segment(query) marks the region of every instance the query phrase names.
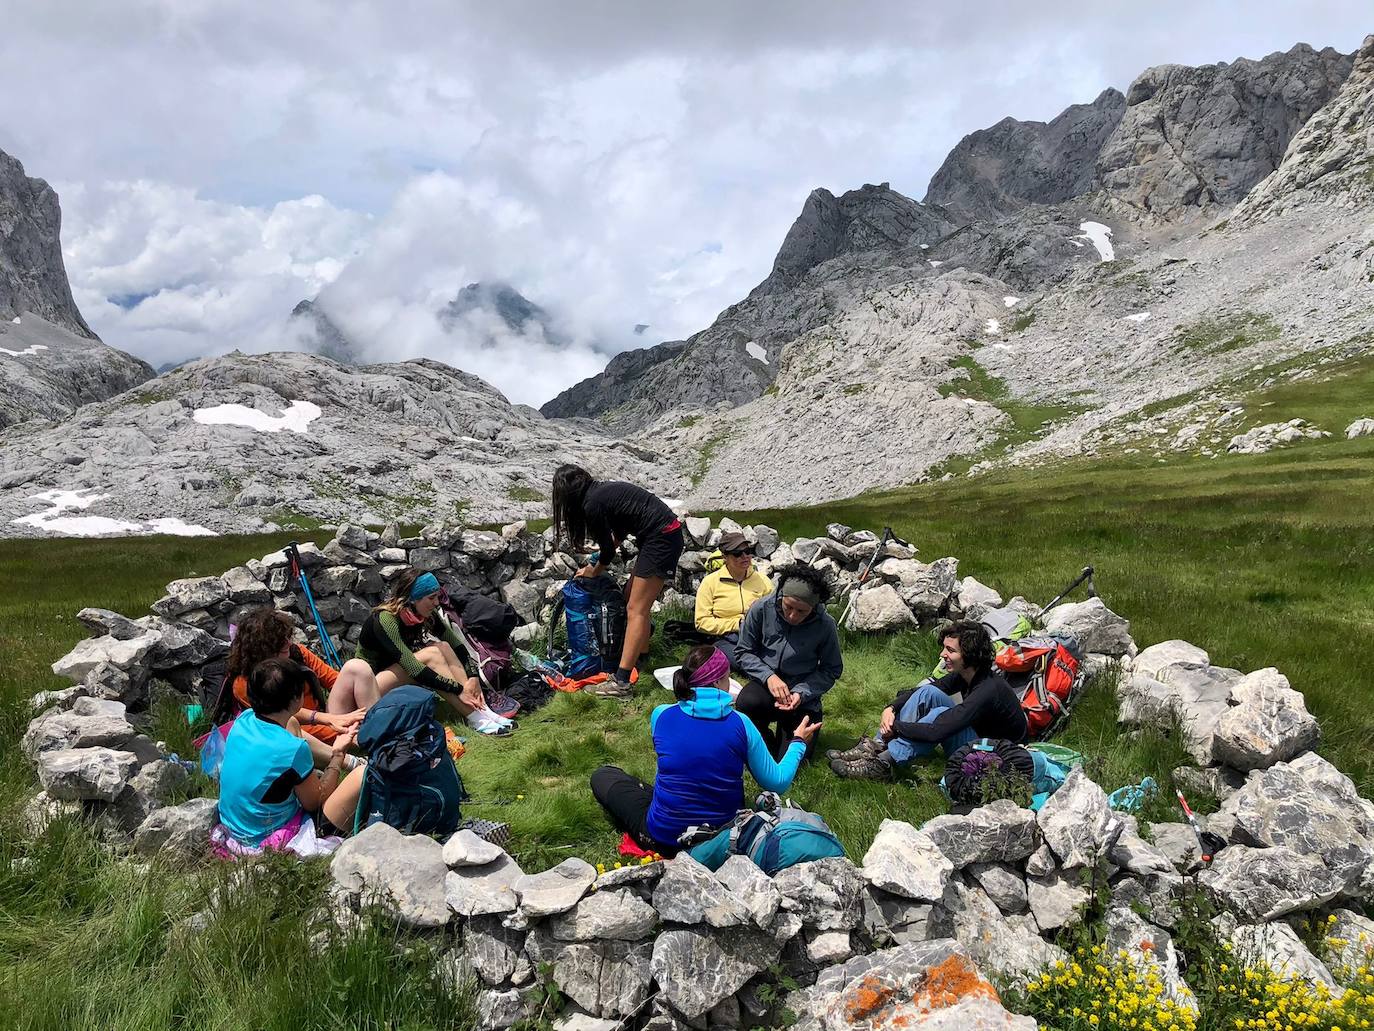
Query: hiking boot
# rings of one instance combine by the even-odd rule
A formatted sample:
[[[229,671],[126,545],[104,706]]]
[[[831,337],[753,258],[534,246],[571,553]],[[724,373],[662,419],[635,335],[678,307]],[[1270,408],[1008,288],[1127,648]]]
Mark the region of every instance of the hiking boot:
[[[886,747],[879,741],[872,737],[866,736],[860,738],[856,745],[846,750],[839,750],[831,749],[826,752],[826,758],[830,760],[850,760],[869,755],[875,755]]]
[[[583,687],[583,692],[598,697],[624,699],[632,697],[634,692],[632,684],[612,676],[606,680],[595,684],[589,684]]]
[[[885,750],[876,754],[866,755],[851,759],[835,759],[831,761],[830,766],[833,772],[844,779],[862,779],[885,780],[892,779],[895,773],[896,765]]]
[[[511,698],[507,695],[498,691],[489,690],[484,693],[488,707],[491,711],[506,719],[512,719],[520,710],[520,703]]]

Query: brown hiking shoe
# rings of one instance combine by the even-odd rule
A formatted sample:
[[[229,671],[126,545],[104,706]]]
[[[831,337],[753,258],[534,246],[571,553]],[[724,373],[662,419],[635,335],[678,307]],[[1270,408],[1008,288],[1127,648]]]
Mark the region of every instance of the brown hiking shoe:
[[[880,752],[851,759],[835,759],[831,761],[830,766],[833,772],[844,779],[860,779],[889,780],[895,776],[896,765],[885,750]]]
[[[633,685],[628,682],[622,681],[613,676],[602,682],[584,686],[582,690],[597,697],[625,699],[633,696],[634,692]]]
[[[886,747],[874,738],[869,736],[864,736],[859,739],[855,746],[845,750],[837,750],[833,749],[826,752],[826,758],[830,760],[850,760],[869,755],[875,755]]]

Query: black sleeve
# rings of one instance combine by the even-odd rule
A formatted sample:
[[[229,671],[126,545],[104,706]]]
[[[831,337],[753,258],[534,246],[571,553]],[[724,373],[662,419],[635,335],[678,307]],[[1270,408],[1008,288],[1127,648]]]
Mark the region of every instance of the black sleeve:
[[[287,769],[268,787],[260,801],[266,804],[277,804],[287,801],[297,785],[304,781],[294,769]]]
[[[898,693],[892,705],[894,715],[899,714],[907,702],[915,692],[915,687]]]
[[[947,710],[933,721],[927,723],[894,721],[894,733],[911,742],[938,743],[958,731],[973,726],[981,721],[983,715],[995,698],[994,692],[985,684],[976,689],[960,704]]]

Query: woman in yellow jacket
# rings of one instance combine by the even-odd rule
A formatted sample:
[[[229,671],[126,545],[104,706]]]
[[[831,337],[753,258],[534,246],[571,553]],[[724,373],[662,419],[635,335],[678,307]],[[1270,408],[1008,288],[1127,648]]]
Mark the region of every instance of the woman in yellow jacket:
[[[773,585],[768,578],[753,568],[754,549],[741,532],[729,531],[722,536],[719,546],[723,559],[722,566],[705,577],[697,592],[694,619],[696,630],[713,641],[730,659],[733,667],[735,661],[734,648],[738,639],[738,632],[745,613],[754,602],[772,593]]]

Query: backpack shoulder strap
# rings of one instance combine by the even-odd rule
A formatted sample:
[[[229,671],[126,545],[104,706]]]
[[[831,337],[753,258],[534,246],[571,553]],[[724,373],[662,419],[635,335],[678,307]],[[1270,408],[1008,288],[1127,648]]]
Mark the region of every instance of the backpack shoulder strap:
[[[546,655],[549,659],[554,656],[555,636],[558,624],[564,613],[565,605],[563,594],[559,592],[551,610],[549,620],[548,641]]]

